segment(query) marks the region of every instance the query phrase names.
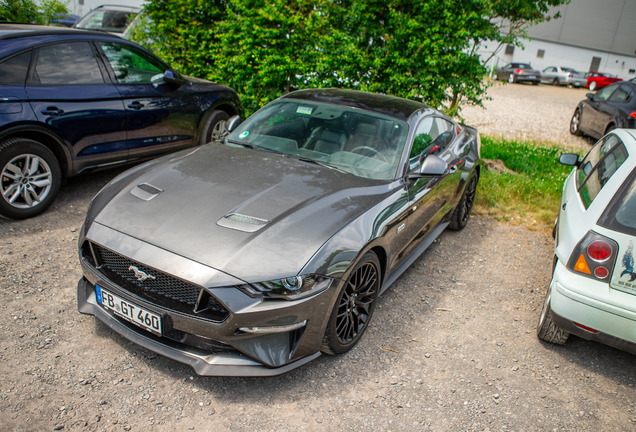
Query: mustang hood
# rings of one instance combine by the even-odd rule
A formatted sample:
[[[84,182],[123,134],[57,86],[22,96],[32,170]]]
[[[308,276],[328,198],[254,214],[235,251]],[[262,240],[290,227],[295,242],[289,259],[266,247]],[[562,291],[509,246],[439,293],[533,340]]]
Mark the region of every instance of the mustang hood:
[[[238,149],[217,144],[204,146],[183,157],[170,159],[133,180],[114,197],[95,218],[96,222],[154,245],[222,271],[248,282],[294,276],[327,239],[348,223],[380,201],[391,191],[388,182],[364,179],[294,159],[250,149]],[[230,214],[241,214],[229,223],[234,229],[216,224]],[[257,218],[267,223],[246,219],[241,216]]]

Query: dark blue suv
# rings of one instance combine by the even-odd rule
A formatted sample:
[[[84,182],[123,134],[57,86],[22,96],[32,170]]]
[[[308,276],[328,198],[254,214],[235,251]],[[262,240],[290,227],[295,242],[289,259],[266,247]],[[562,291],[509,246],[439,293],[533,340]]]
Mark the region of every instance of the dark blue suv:
[[[233,89],[201,79],[181,76],[153,54],[133,43],[107,33],[20,24],[0,24],[0,194],[0,215],[16,219],[32,217],[45,211],[55,198],[63,178],[98,169],[132,163],[189,147],[208,143],[224,132],[225,122],[232,116],[243,114],[239,98]]]

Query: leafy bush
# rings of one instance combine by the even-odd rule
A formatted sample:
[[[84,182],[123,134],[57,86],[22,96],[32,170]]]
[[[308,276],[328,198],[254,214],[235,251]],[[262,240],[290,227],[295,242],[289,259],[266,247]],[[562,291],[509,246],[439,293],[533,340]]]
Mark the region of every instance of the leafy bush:
[[[147,27],[135,36],[136,41],[150,48],[185,74],[211,79],[238,89],[248,114],[275,98],[295,89],[334,87],[380,92],[425,102],[456,116],[462,104],[481,104],[488,84],[482,78],[487,72],[475,51],[482,41],[490,40],[498,44],[517,44],[527,26],[550,18],[549,7],[565,3],[570,0],[312,0],[150,0],[145,9]]]
[[[0,0],[0,21],[4,21],[26,23],[32,23],[48,25],[57,14],[68,14],[67,2],[62,2],[58,0],[42,0],[38,5],[32,0]]]

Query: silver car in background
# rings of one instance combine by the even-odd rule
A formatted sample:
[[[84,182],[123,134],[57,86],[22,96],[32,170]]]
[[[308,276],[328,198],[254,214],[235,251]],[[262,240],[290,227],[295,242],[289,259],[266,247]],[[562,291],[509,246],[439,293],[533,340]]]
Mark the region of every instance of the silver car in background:
[[[541,82],[547,84],[552,84],[556,86],[565,85],[572,85],[576,87],[585,86],[587,81],[584,74],[571,68],[555,66],[550,66],[542,71],[541,76]]]

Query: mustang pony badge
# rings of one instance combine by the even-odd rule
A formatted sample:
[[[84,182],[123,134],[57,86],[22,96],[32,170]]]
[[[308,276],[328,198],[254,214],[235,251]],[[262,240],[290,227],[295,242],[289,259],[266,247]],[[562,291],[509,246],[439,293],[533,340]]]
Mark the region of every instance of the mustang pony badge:
[[[147,279],[157,279],[153,275],[146,273],[138,268],[139,267],[133,266],[131,265],[128,270],[132,270],[133,271],[136,278],[140,281],[144,281]]]

